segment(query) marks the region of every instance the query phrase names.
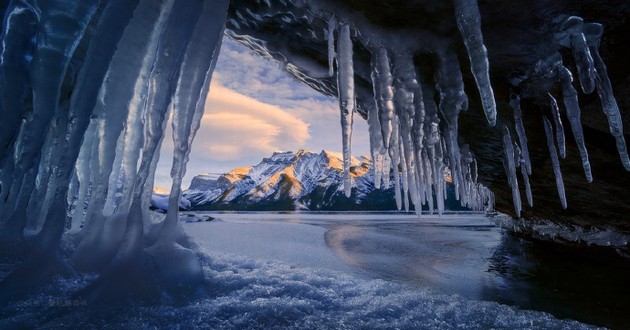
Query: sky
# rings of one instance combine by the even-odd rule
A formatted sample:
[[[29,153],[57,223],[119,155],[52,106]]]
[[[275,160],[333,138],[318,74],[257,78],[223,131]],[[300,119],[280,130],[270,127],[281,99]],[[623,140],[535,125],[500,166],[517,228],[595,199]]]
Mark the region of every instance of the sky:
[[[299,82],[280,67],[278,63],[254,54],[247,48],[224,36],[222,48],[213,77],[200,128],[194,141],[183,185],[185,190],[195,175],[209,173],[224,173],[236,167],[254,165],[277,150],[294,151],[303,148],[316,152],[323,150],[341,151],[341,132],[338,103],[336,99],[324,95]],[[162,146],[160,161],[156,171],[155,186],[169,190],[171,184],[170,173],[173,146],[170,123]],[[352,149],[354,156],[369,154],[369,141],[366,122],[355,113]]]

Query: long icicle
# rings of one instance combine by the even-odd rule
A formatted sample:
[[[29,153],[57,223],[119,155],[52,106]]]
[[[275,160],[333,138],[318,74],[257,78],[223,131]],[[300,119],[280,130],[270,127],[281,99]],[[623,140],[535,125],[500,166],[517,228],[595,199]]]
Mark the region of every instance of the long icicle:
[[[514,151],[513,144],[510,132],[508,128],[504,125],[503,132],[504,163],[509,185],[512,191],[513,203],[517,217],[521,217],[521,201],[520,194],[516,172],[516,165],[514,157]]]
[[[574,137],[579,149],[586,178],[589,183],[593,181],[588,153],[585,144],[581,121],[581,112],[579,106],[577,92],[572,86],[573,78],[571,73],[565,66],[559,65],[559,71],[562,90],[565,106]]]
[[[554,145],[553,138],[553,129],[549,121],[546,117],[543,117],[544,127],[546,135],[548,148],[549,150],[556,182],[557,189],[559,196],[563,209],[567,209],[567,202],[565,192],[564,184],[559,161],[556,149]]]
[[[627,171],[630,171],[630,159],[623,133],[623,125],[621,116],[617,102],[613,93],[613,89],[608,75],[606,66],[601,57],[598,50],[601,36],[603,29],[601,24],[592,23],[584,25],[584,31],[588,40],[596,71],[595,77],[597,89],[602,105],[602,109],[607,118],[609,126],[609,130],[616,140],[616,146],[623,165]]]
[[[471,64],[471,69],[479,90],[483,106],[488,123],[493,127],[496,123],[496,104],[492,87],[489,75],[489,64],[487,50],[484,44],[481,29],[481,18],[478,7],[477,0],[454,0],[455,10],[457,25],[466,47]]]
[[[327,39],[328,53],[328,60],[329,76],[332,77],[334,76],[334,63],[336,54],[335,53],[335,41],[334,34],[337,27],[337,21],[335,17],[336,16],[332,16],[328,21]]]
[[[354,78],[353,57],[353,46],[350,34],[350,27],[347,22],[340,23],[337,47],[338,51],[337,57],[338,77],[338,89],[340,109],[342,133],[343,151],[344,192],[347,197],[351,197],[351,192],[352,186],[350,174],[351,154],[351,142],[353,119],[355,108]]]
[[[564,128],[560,114],[560,110],[557,102],[555,98],[548,92],[548,96],[550,100],[550,104],[554,122],[556,130],[556,138],[558,145],[560,157],[564,159],[566,156],[565,137],[564,132]]]
[[[515,94],[511,95],[510,105],[513,110],[513,115],[514,117],[516,130],[520,145],[523,159],[527,172],[530,176],[532,172],[527,138],[522,119],[522,115],[520,103],[520,96]]]
[[[373,84],[374,95],[379,115],[379,119],[381,128],[384,147],[388,150],[392,132],[392,119],[394,115],[394,105],[393,100],[394,96],[393,85],[393,78],[391,72],[389,57],[386,48],[379,48],[372,51],[372,56],[371,67],[372,72],[371,76]]]

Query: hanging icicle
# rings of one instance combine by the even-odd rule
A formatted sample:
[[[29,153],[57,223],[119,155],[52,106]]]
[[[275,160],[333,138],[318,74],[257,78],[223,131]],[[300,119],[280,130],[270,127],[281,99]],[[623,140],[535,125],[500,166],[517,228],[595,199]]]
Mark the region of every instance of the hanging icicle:
[[[477,0],[454,0],[455,10],[457,25],[465,44],[471,64],[471,69],[479,90],[484,111],[489,124],[493,127],[496,123],[496,105],[493,91],[489,75],[489,62],[486,48],[484,44],[481,29],[481,19],[478,7]]]
[[[353,46],[350,34],[350,25],[345,22],[341,22],[339,28],[339,33],[337,46],[338,52],[337,56],[338,80],[338,89],[341,119],[343,150],[344,189],[344,192],[347,197],[351,197],[352,184],[350,174],[351,150],[351,142],[353,119],[355,108],[354,79],[353,56]]]
[[[546,117],[543,117],[544,128],[546,133],[547,143],[551,158],[553,171],[555,176],[557,189],[563,210],[567,208],[567,202],[565,192],[564,184],[559,161],[556,149],[554,145],[553,138],[553,129],[549,121]]]
[[[517,217],[521,217],[521,201],[520,194],[516,172],[516,168],[515,155],[511,135],[509,129],[504,125],[503,132],[503,140],[504,158],[504,162],[507,178],[508,176],[508,183],[512,190],[513,203]]]
[[[565,67],[560,64],[558,68],[560,77],[562,92],[565,106],[574,137],[579,149],[586,178],[589,183],[593,181],[588,154],[585,143],[581,120],[581,111],[579,107],[578,99],[576,90],[572,87],[573,78],[571,72]]]

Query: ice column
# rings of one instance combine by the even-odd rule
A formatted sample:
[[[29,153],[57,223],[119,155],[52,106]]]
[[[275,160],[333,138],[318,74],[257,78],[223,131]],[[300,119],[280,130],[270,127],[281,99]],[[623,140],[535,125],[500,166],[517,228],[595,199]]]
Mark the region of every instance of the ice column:
[[[337,56],[338,78],[338,92],[340,109],[342,133],[343,151],[344,187],[344,192],[347,197],[350,197],[352,187],[350,174],[351,152],[351,140],[353,120],[353,116],[355,109],[354,77],[353,58],[353,46],[350,34],[350,28],[349,24],[345,22],[341,22],[339,28],[339,33],[337,47],[338,52]]]
[[[471,64],[471,69],[479,90],[484,110],[489,124],[494,127],[496,121],[496,107],[493,90],[491,84],[489,74],[489,64],[487,50],[484,44],[481,29],[481,19],[477,3],[477,0],[454,0],[456,20],[458,28],[461,34],[468,53]]]

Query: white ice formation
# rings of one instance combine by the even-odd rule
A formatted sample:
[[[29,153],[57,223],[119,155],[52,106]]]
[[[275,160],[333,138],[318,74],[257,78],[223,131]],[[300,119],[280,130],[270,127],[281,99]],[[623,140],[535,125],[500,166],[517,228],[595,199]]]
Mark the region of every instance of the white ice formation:
[[[201,268],[193,252],[184,245],[177,222],[181,186],[193,139],[198,129],[229,10],[231,26],[252,25],[269,17],[231,6],[229,0],[13,0],[5,5],[0,47],[0,237],[3,243],[33,256],[0,283],[0,300],[11,299],[32,283],[58,272],[62,265],[57,252],[63,234],[72,235],[77,243],[72,260],[74,269],[101,274],[82,294],[91,297],[102,296],[116,279],[142,284],[127,291],[164,292],[153,295],[167,300],[199,283]],[[455,199],[475,210],[493,210],[494,194],[479,181],[477,161],[471,148],[462,141],[459,130],[459,114],[469,109],[458,49],[465,49],[484,113],[491,127],[499,120],[490,77],[490,63],[481,30],[481,18],[476,0],[453,0],[452,23],[458,38],[429,36],[420,42],[377,27],[333,0],[284,0],[254,2],[261,7],[286,6],[302,10],[305,16],[284,15],[283,23],[324,21],[323,27],[301,37],[324,40],[328,53],[321,65],[308,65],[314,61],[284,57],[284,67],[305,83],[330,95],[337,89],[341,117],[346,196],[351,194],[350,158],[353,115],[357,110],[367,113],[375,179],[380,176],[377,185],[389,187],[390,170],[394,175],[398,208],[428,204],[429,210],[443,213],[447,179],[455,185]],[[556,47],[571,47],[584,93],[597,90],[624,166],[630,168],[619,111],[599,48],[602,26],[585,23],[578,17],[569,17],[556,29]],[[173,181],[166,220],[154,226],[147,215],[164,128],[172,115],[174,149],[171,176]],[[516,168],[520,166],[530,207],[533,203],[528,178],[532,171],[521,107],[515,96],[513,106],[518,142],[516,149],[508,129],[504,129],[503,142],[506,166],[517,216],[521,211]],[[559,60],[550,74],[553,85],[559,86],[588,181],[593,180],[581,125],[580,110],[571,72]],[[559,164],[549,121],[544,121],[562,205],[566,207]],[[257,38],[227,33],[265,56],[267,44]],[[371,66],[359,66],[356,49],[371,53]],[[556,102],[551,98],[556,130],[563,131]],[[417,57],[430,57],[430,69],[418,65]],[[565,156],[561,133],[557,133],[561,156]],[[329,84],[318,84],[318,78],[326,79]]]

